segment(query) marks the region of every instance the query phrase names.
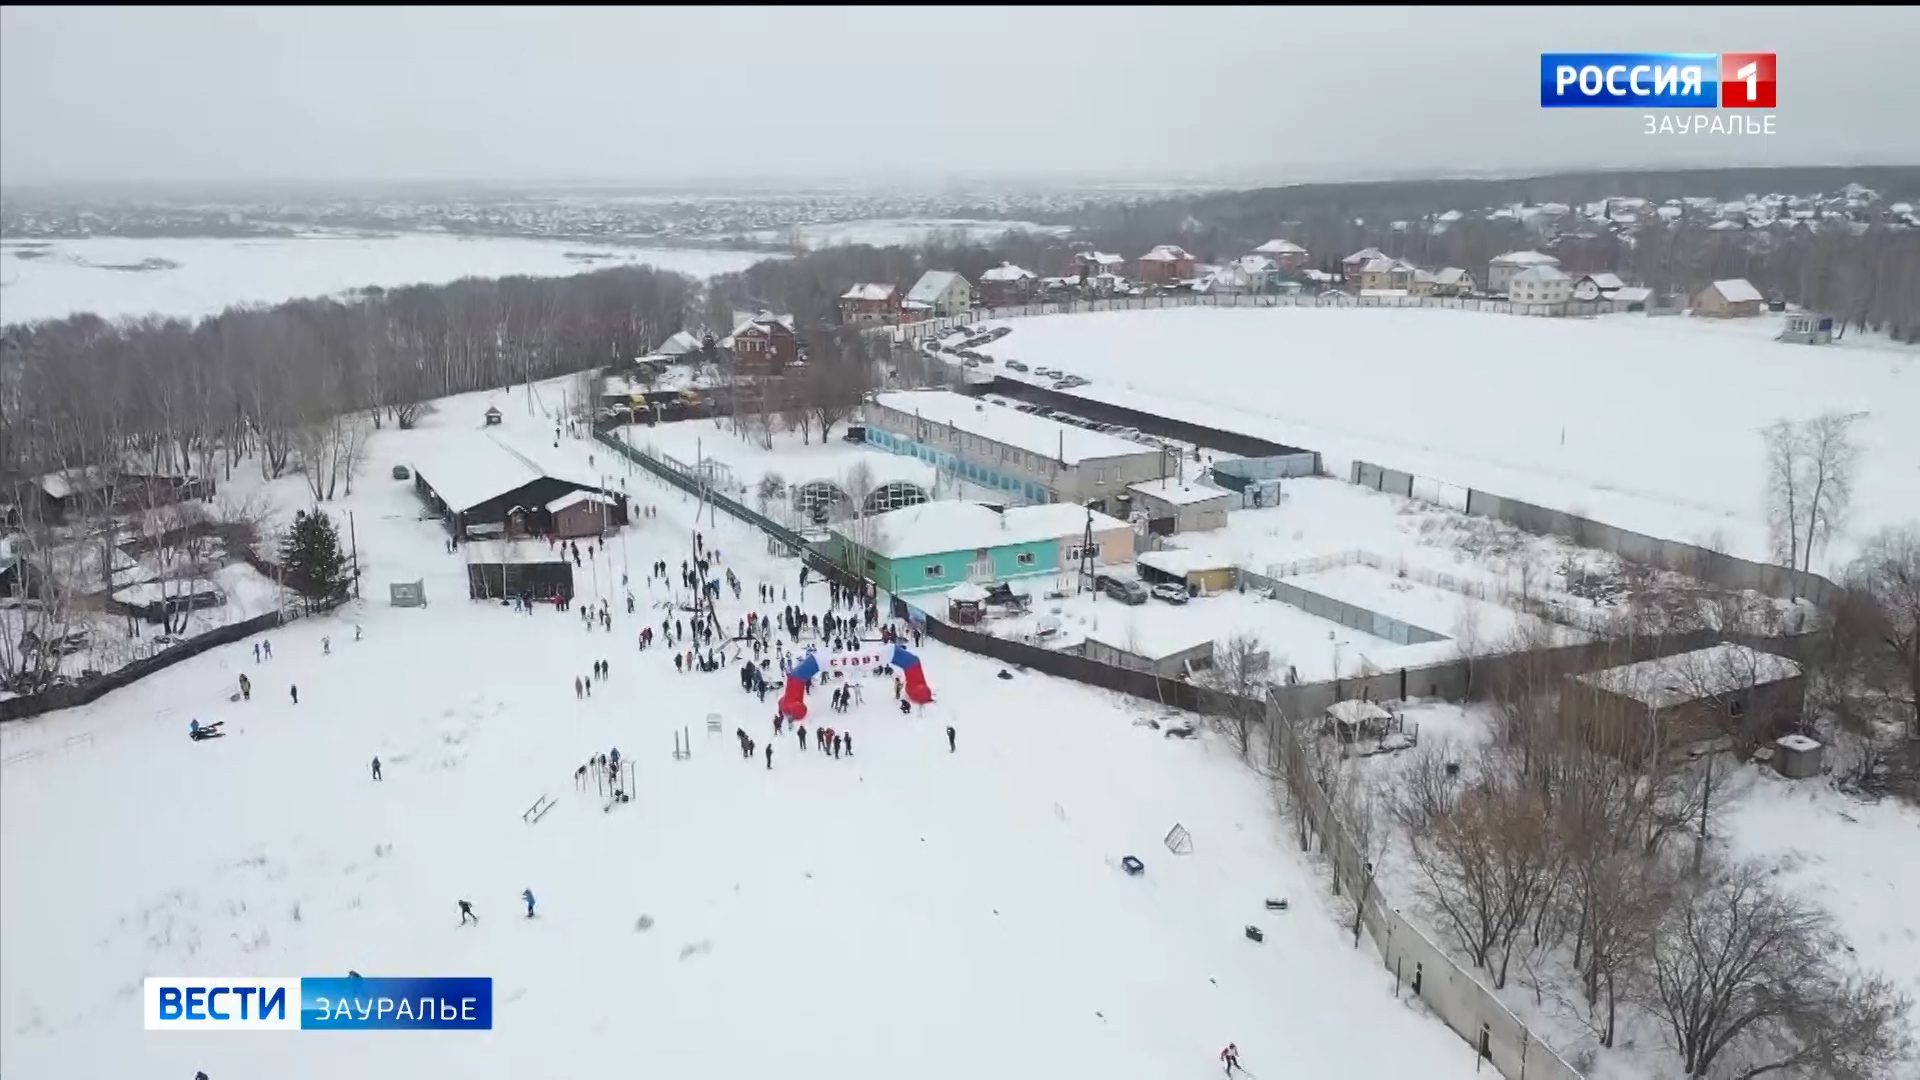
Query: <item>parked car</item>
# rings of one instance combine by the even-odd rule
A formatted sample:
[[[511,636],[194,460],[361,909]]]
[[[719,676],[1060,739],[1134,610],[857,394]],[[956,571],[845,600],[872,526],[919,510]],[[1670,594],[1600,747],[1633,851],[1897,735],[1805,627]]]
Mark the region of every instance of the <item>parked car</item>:
[[[1064,380],[1056,380],[1052,385],[1052,389],[1058,391],[1072,389],[1073,384]]]
[[[1033,369],[1032,373],[1039,376],[1053,376],[1057,373],[1052,369],[1045,366],[1038,366]]]
[[[410,472],[407,466],[403,465],[395,465],[391,471],[392,478],[398,480],[407,480],[411,478]]]
[[[1147,588],[1138,581],[1130,579],[1109,578],[1104,590],[1109,597],[1130,606],[1145,604],[1150,596]]]
[[[1006,366],[1011,370],[1023,372],[1027,372],[1029,369],[1025,363],[1014,359],[1010,359],[1006,362]]]
[[[1190,598],[1188,590],[1185,586],[1171,583],[1163,583],[1154,586],[1151,590],[1151,595],[1155,598],[1173,604],[1186,604]]]

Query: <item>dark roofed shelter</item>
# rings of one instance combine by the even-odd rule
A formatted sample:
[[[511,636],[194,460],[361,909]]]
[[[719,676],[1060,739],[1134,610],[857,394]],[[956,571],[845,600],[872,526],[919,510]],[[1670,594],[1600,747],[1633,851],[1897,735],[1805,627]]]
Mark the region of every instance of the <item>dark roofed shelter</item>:
[[[606,490],[589,477],[549,472],[538,463],[481,432],[471,439],[440,439],[433,453],[416,459],[413,468],[416,489],[432,509],[444,518],[456,537],[463,540],[553,534],[555,530],[555,504],[576,493],[588,493],[600,500],[590,516],[610,529],[628,524],[628,506],[624,494]]]
[[[549,601],[572,598],[573,594],[572,566],[559,548],[536,539],[475,540],[465,546],[470,599],[505,599],[517,596]]]

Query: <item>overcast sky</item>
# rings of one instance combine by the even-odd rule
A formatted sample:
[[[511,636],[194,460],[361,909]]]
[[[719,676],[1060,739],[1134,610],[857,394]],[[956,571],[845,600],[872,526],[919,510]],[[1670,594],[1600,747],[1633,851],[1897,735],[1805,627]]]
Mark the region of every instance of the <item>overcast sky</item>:
[[[1384,8],[762,9],[183,9],[7,8],[0,15],[0,184],[419,181],[678,183],[1013,179],[1206,180],[1235,183],[1658,165],[1920,164],[1919,8],[1701,9],[1568,5],[1499,9]],[[1538,52],[1611,50],[1777,51],[1780,105],[1773,138],[1645,136],[1638,111],[1539,109]]]

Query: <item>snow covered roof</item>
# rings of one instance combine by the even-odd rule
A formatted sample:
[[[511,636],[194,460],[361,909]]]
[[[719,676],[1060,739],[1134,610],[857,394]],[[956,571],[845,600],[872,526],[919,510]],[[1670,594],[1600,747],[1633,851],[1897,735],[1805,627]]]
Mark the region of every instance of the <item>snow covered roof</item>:
[[[1342,260],[1344,264],[1365,263],[1375,259],[1386,258],[1385,253],[1374,247],[1368,247],[1356,252]]]
[[[62,470],[46,474],[37,478],[35,484],[49,497],[55,499],[65,499],[81,493],[91,491],[107,483],[108,479],[98,466],[87,466],[82,468]]]
[[[589,502],[610,506],[613,501],[591,491],[578,490],[564,495],[546,504],[546,509],[550,512],[557,512],[580,503]]]
[[[972,582],[963,582],[946,592],[946,596],[950,601],[962,603],[980,603],[985,601],[989,595],[986,589]]]
[[[1122,255],[1093,251],[1081,253],[1078,257],[1087,263],[1102,267],[1123,266],[1126,260]]]
[[[1711,288],[1718,292],[1723,299],[1731,303],[1752,302],[1763,302],[1765,297],[1746,279],[1728,279],[1713,282]]]
[[[1011,507],[1002,512],[976,502],[940,499],[865,518],[863,526],[871,540],[863,546],[877,554],[892,559],[961,552],[1081,536],[1091,513],[1095,532],[1131,529],[1127,523],[1069,502]]]
[[[1611,291],[1624,287],[1624,281],[1614,274],[1607,272],[1597,272],[1582,276],[1591,281],[1602,291]]]
[[[897,289],[893,284],[857,283],[839,298],[848,300],[884,301],[893,296]]]
[[[1570,276],[1551,264],[1535,264],[1513,275],[1510,280],[1515,283],[1550,283],[1571,281]]]
[[[1307,254],[1307,249],[1291,241],[1282,239],[1274,239],[1260,245],[1254,249],[1254,253],[1261,254],[1285,255],[1290,254]]]
[[[1217,555],[1186,549],[1167,549],[1139,553],[1135,560],[1137,564],[1174,577],[1184,577],[1191,573],[1213,570],[1231,569],[1234,565],[1230,560]]]
[[[1177,245],[1158,245],[1141,257],[1141,261],[1179,261],[1192,259],[1191,255]]]
[[[599,480],[586,475],[566,461],[541,461],[539,455],[501,440],[484,431],[445,430],[434,433],[432,440],[411,458],[412,468],[454,512],[465,510],[545,476],[595,488]]]
[[[475,540],[462,544],[467,564],[527,564],[566,563],[566,557],[558,548],[536,540],[526,539],[509,540]]]
[[[1270,259],[1262,255],[1250,255],[1242,257],[1234,262],[1232,266],[1247,274],[1255,274],[1271,272],[1277,268],[1275,263]]]
[[[1796,678],[1803,672],[1799,664],[1788,658],[1757,651],[1743,645],[1723,643],[1708,648],[1579,675],[1577,681],[1639,702],[1651,709],[1662,709],[1747,688]]]
[[[676,332],[663,342],[656,351],[663,356],[677,356],[699,351],[702,346],[701,340],[686,330]]]
[[[981,281],[1010,282],[1016,282],[1036,277],[1032,272],[1004,261],[1000,266],[988,270],[982,273]]]
[[[966,281],[960,274],[951,271],[937,270],[929,270],[924,273],[907,294],[906,301],[930,305],[939,300],[956,281]]]
[[[1231,494],[1224,489],[1193,483],[1183,484],[1176,479],[1166,478],[1130,484],[1128,490],[1177,506],[1195,505],[1226,498]]]
[[[1383,256],[1368,260],[1361,268],[1362,272],[1371,273],[1386,273],[1398,271],[1403,272],[1414,268],[1409,264]]]
[[[1469,279],[1469,272],[1463,268],[1457,267],[1446,267],[1434,272],[1432,279],[1435,284],[1448,286],[1459,284]]]
[[[1045,458],[1073,465],[1082,461],[1160,453],[1158,449],[1033,414],[1026,413],[945,390],[912,390],[877,394],[875,404],[934,424],[953,428]]]
[[[1387,710],[1370,701],[1359,699],[1346,699],[1329,706],[1325,711],[1326,715],[1341,723],[1354,725],[1390,719],[1391,715]]]
[[[1608,295],[1610,299],[1621,302],[1632,303],[1638,302],[1644,303],[1652,296],[1652,290],[1644,287],[1625,286],[1610,291]]]
[[[1329,272],[1312,268],[1308,268],[1301,271],[1302,276],[1311,281],[1324,284],[1333,282],[1333,275]]]
[[[1806,752],[1820,749],[1821,744],[1815,740],[1803,734],[1794,733],[1775,739],[1776,745],[1791,751]]]
[[[1559,260],[1555,257],[1535,250],[1509,252],[1498,256],[1489,261],[1492,265],[1503,266],[1558,266]]]

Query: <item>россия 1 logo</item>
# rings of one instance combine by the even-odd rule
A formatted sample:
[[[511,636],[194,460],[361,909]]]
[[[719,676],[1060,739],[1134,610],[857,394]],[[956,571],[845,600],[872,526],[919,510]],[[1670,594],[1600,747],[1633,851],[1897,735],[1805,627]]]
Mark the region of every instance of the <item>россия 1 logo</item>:
[[[1772,109],[1776,107],[1776,53],[1656,53],[1543,53],[1540,58],[1540,96],[1542,108],[1741,109]]]

